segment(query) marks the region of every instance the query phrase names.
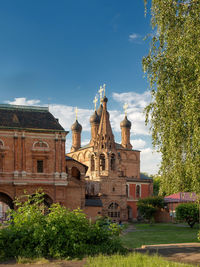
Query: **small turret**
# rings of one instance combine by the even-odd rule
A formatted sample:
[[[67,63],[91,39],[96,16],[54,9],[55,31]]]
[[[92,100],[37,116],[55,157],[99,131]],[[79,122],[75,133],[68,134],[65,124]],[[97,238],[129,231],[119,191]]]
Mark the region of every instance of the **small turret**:
[[[98,115],[96,109],[95,111],[91,117],[90,117],[91,133],[91,142],[93,143],[97,136],[100,122],[100,117]]]
[[[131,122],[128,120],[127,115],[127,109],[128,105],[126,103],[124,106],[125,113],[125,117],[124,120],[120,123],[121,133],[121,143],[122,147],[130,149],[132,149],[132,146],[130,142],[130,136]]]
[[[101,103],[97,111],[97,115],[101,118],[103,107]]]
[[[77,150],[81,147],[81,135],[82,127],[80,123],[78,122],[77,117],[77,113],[78,111],[76,107],[76,120],[71,127],[72,133],[72,143],[71,152],[73,152]]]
[[[99,124],[100,122],[100,118],[97,113],[96,109],[95,111],[91,117],[90,118],[90,122],[91,126],[93,124]]]

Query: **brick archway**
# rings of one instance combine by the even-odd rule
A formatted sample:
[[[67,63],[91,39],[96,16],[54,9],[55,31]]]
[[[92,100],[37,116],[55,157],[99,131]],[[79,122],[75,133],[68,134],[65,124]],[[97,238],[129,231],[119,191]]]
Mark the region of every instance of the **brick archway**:
[[[8,195],[6,193],[0,192],[0,202],[2,202],[9,206],[11,209],[14,209],[14,206],[13,199]]]

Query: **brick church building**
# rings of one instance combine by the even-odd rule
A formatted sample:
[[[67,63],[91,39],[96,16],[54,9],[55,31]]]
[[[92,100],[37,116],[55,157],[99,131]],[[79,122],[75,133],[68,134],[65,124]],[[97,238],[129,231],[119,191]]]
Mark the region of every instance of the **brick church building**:
[[[88,168],[85,179],[86,183],[86,206],[88,202],[97,208],[95,209],[87,208],[87,212],[92,218],[100,214],[111,217],[115,221],[122,221],[130,219],[136,219],[138,214],[136,205],[139,198],[143,198],[152,195],[153,189],[152,180],[144,178],[140,176],[140,151],[132,149],[132,146],[130,142],[130,135],[131,123],[125,114],[124,120],[120,123],[121,131],[121,144],[116,143],[113,134],[107,109],[107,104],[108,100],[105,94],[105,87],[104,90],[104,98],[101,97],[101,103],[98,110],[94,112],[90,119],[91,131],[91,139],[89,144],[81,148],[81,135],[82,127],[76,119],[75,123],[71,126],[72,134],[72,143],[71,152],[67,155],[89,167]]]
[[[66,155],[65,148],[66,136],[68,132],[64,130],[57,119],[49,112],[48,108],[10,105],[0,105],[0,207],[3,202],[11,208],[14,208],[13,200],[23,194],[25,189],[28,194],[34,194],[38,188],[42,188],[45,194],[45,202],[48,207],[53,203],[57,202],[71,209],[79,207],[91,218],[93,219],[98,215],[108,216],[117,221],[137,218],[137,209],[136,204],[139,198],[147,197],[152,194],[153,187],[151,179],[144,179],[140,175],[140,151],[132,149],[130,142],[130,134],[131,124],[126,115],[124,119],[120,124],[122,137],[121,144],[116,143],[114,137],[110,123],[107,107],[108,100],[104,95],[98,110],[94,112],[90,119],[91,129],[91,139],[88,145],[81,147],[81,135],[82,127],[77,120],[72,126],[72,145],[71,152]]]

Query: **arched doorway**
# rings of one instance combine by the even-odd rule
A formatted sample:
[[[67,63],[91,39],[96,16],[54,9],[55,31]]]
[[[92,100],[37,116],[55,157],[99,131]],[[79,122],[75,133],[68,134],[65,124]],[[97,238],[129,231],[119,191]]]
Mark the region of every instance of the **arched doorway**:
[[[9,209],[14,209],[14,205],[13,201],[10,196],[9,196],[6,194],[2,192],[0,192],[0,221],[2,222],[8,219],[7,214]]]

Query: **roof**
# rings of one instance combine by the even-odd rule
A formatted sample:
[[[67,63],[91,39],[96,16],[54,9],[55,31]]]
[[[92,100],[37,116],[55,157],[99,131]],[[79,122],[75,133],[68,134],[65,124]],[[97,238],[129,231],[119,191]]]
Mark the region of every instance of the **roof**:
[[[77,150],[76,151],[76,152],[81,150],[85,150],[84,149],[92,147],[90,144],[91,143],[87,144],[86,145],[81,147]]]
[[[122,145],[118,143],[115,142],[116,149],[119,150],[131,151],[142,152],[139,150],[131,149],[122,147]]]
[[[170,202],[193,202],[197,200],[197,195],[193,192],[180,192],[164,197],[164,201],[169,203]]]
[[[99,199],[85,199],[85,206],[100,207],[104,206],[102,204],[102,203],[101,199],[97,198]]]
[[[153,178],[148,176],[143,173],[140,173],[140,179],[144,180],[148,180],[151,179],[152,181]]]
[[[14,129],[18,128],[23,129],[41,130],[56,131],[64,131],[64,129],[59,123],[57,119],[49,112],[48,108],[44,107],[27,106],[9,105],[0,104],[0,128],[5,128]]]
[[[66,155],[65,157],[66,161],[74,161],[78,163],[79,164],[80,164],[85,167],[86,171],[87,171],[88,168],[89,167],[84,164],[78,161],[73,158]]]

